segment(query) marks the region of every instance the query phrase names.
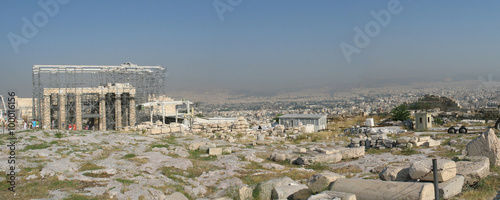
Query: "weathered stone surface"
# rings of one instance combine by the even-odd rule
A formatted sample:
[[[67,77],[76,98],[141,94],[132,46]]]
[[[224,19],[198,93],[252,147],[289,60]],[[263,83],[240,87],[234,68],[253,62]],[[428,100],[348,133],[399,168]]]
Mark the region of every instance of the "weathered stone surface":
[[[321,172],[323,173],[316,174],[309,178],[307,182],[307,185],[312,191],[314,193],[320,192],[330,187],[331,183],[332,183],[338,179],[343,178],[345,178],[345,176],[336,173],[330,172]]]
[[[333,191],[324,191],[320,193],[315,195],[310,196],[307,200],[338,200],[336,199],[343,200],[357,200],[356,195],[349,193]]]
[[[273,163],[266,163],[262,164],[262,167],[268,169],[284,170],[285,168],[285,166]]]
[[[144,153],[142,156],[138,156],[136,157],[140,159],[143,158],[147,158],[148,162],[144,164],[139,167],[139,171],[143,171],[147,172],[151,174],[155,173],[159,168],[164,167],[173,167],[179,169],[185,170],[188,168],[193,166],[192,162],[188,159],[182,158],[174,158],[167,156],[166,156],[159,152],[146,152],[148,153]]]
[[[272,192],[275,187],[286,186],[292,184],[298,185],[298,183],[288,177],[281,177],[281,178],[269,180],[258,184],[257,185],[253,192],[257,197],[263,200],[270,200]]]
[[[489,158],[490,164],[492,166],[500,166],[500,139],[495,135],[495,131],[493,129],[489,129],[473,140],[469,143],[468,143],[466,147],[466,151],[468,156],[485,156]]]
[[[427,141],[423,144],[423,145],[427,147],[435,147],[440,145],[441,143],[442,142],[435,140],[431,139]]]
[[[209,155],[222,155],[222,148],[209,148]]]
[[[327,154],[331,154],[339,152],[339,150],[335,149],[333,149],[329,148],[331,149],[321,148],[315,148],[315,152],[316,150],[317,152]]]
[[[289,199],[294,200],[306,200],[312,195],[312,191],[309,189],[302,189],[298,191],[293,194]]]
[[[40,174],[42,178],[46,177],[47,176],[52,176],[56,175],[60,173],[70,173],[75,172],[79,169],[77,164],[70,161],[70,159],[66,158],[65,159],[55,160],[49,163],[41,170]]]
[[[231,154],[232,152],[232,148],[230,147],[224,147],[226,148],[222,148],[222,152],[225,154]]]
[[[397,166],[389,166],[387,167],[379,173],[379,176],[381,180],[390,181],[406,181],[411,180],[411,178],[409,174],[409,167]]]
[[[216,148],[216,144],[204,144],[206,145],[201,145],[198,149],[201,151],[208,151],[208,149],[212,148]]]
[[[472,161],[460,161],[456,162],[457,168],[457,175],[460,175],[464,176],[465,180],[465,184],[469,185],[473,185],[477,183],[480,179],[485,178],[489,175],[489,171],[490,167],[489,159],[487,157],[479,156],[469,156],[464,158]]]
[[[439,191],[440,195],[441,198],[445,199],[449,199],[458,194],[461,193],[464,182],[464,177],[459,175],[449,180],[438,184]]]
[[[171,200],[189,200],[186,196],[179,192],[176,192],[170,195],[166,196],[166,199]]]
[[[304,189],[308,189],[309,188],[305,185],[301,184],[290,184],[292,185],[288,185],[276,187],[272,190],[272,193],[271,198],[274,199],[287,199],[295,193],[299,191]]]
[[[418,142],[424,142],[428,141],[432,139],[431,136],[419,136],[418,138]]]
[[[252,190],[249,186],[245,185],[241,187],[240,187],[238,191],[239,199],[242,200],[251,200],[252,198]]]
[[[427,160],[418,161],[411,164],[409,172],[412,179],[416,180],[418,179],[426,181],[433,181],[432,164],[432,159],[425,159]],[[457,171],[455,162],[450,160],[444,159],[438,159],[437,161],[439,173],[438,174],[438,181],[441,182],[449,180],[454,177],[455,177]]]
[[[352,148],[345,149],[340,151],[341,155],[342,155],[342,159],[346,159],[357,158],[361,157],[365,155],[365,147],[363,146],[360,147]]]
[[[392,199],[415,200],[413,199],[428,200],[434,199],[434,188],[431,183],[413,182],[400,182],[386,181],[376,180],[354,179],[339,179],[334,182],[330,190],[348,193],[355,194],[358,200]]]
[[[397,139],[397,143],[400,144],[405,144],[409,143],[409,142],[411,138],[409,137],[401,137]]]
[[[206,145],[206,142],[193,142],[195,143],[191,143],[188,148],[190,150],[197,150],[201,147],[199,146]]]
[[[245,160],[251,161],[254,162],[261,163],[265,160],[264,159],[256,157],[255,154],[252,153],[252,154],[245,156]]]
[[[289,154],[283,153],[279,153],[275,152],[271,154],[270,159],[274,161],[281,162],[286,160],[290,158],[291,156]]]
[[[342,157],[343,156],[339,153],[334,153],[336,154],[322,155],[316,155],[312,157],[309,157],[308,159],[311,164],[316,163],[336,163],[341,161]]]

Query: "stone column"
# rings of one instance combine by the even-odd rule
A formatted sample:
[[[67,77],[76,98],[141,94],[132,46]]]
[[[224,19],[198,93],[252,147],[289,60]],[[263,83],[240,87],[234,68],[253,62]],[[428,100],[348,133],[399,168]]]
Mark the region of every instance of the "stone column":
[[[134,126],[136,121],[136,116],[135,99],[135,95],[133,94],[131,94],[129,100],[129,124],[130,126]]]
[[[51,124],[50,119],[51,114],[50,105],[50,94],[44,94],[43,103],[43,112],[42,117],[43,115],[42,122],[40,125],[40,128],[43,128],[43,126],[46,126],[47,129],[50,129]]]
[[[122,122],[121,111],[122,111],[121,106],[121,94],[117,93],[116,95],[115,102],[115,130],[118,130],[122,125],[121,120]]]
[[[81,92],[77,91],[76,96],[76,103],[75,101],[76,107],[76,130],[82,130],[82,111]]]
[[[66,123],[66,109],[65,111],[66,105],[66,94],[64,94],[60,93],[59,96],[59,129],[66,129],[67,124]]]
[[[100,113],[99,122],[99,130],[106,130],[106,114],[105,97],[106,97],[104,93],[101,93],[99,97],[99,115]]]

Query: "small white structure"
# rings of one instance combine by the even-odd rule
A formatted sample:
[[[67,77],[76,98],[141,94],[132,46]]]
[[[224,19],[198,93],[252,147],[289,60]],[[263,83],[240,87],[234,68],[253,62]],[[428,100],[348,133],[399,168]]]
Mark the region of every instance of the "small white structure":
[[[374,125],[374,119],[372,118],[367,118],[365,122],[365,126],[369,127],[373,127]]]
[[[288,114],[280,116],[279,117],[279,125],[283,125],[287,128],[292,127],[298,127],[301,125],[306,125],[310,124],[314,125],[314,130],[315,132],[319,130],[326,129],[327,121],[327,115],[311,114]]]
[[[425,130],[433,127],[432,125],[434,120],[431,114],[426,112],[419,112],[415,113],[415,129],[418,130]]]

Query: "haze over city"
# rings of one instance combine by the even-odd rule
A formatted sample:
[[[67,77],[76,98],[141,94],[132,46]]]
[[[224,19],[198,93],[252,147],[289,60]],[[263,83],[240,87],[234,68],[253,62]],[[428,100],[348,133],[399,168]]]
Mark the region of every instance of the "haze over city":
[[[437,2],[423,1],[249,1],[233,1],[233,6],[225,1],[70,1],[59,4],[57,8],[48,6],[49,13],[37,2],[4,1],[0,11],[2,22],[0,45],[0,62],[1,66],[0,85],[3,90],[16,89],[21,96],[31,97],[31,71],[34,64],[101,65],[118,65],[124,62],[130,62],[141,65],[159,65],[168,69],[167,90],[227,89],[250,92],[290,91],[313,87],[373,86],[377,84],[396,84],[412,82],[475,79],[493,74],[493,79],[498,79],[498,60],[496,47],[500,42],[499,1],[441,1]],[[347,56],[342,49],[342,42],[359,50]],[[368,37],[369,43],[357,37],[356,26]],[[37,30],[22,29],[30,24]],[[365,43],[356,46],[356,39]],[[385,12],[390,15],[380,15]]]

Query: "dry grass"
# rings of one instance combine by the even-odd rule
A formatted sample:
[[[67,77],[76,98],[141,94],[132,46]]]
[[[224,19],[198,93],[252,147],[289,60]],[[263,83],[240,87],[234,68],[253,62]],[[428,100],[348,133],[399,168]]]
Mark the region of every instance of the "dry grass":
[[[87,162],[83,164],[82,164],[79,169],[79,171],[95,170],[99,169],[103,169],[104,167],[99,166],[91,162]]]
[[[348,165],[343,167],[334,169],[332,171],[339,174],[354,174],[362,172],[362,170],[359,166],[355,165]]]
[[[493,199],[498,192],[499,192],[500,184],[500,167],[492,167],[489,171],[493,173],[492,174],[486,178],[482,179],[475,185],[471,187],[467,186],[466,186],[461,194],[457,195],[454,199],[458,200],[459,199],[467,199],[484,200],[488,200]]]
[[[428,153],[428,157],[442,157],[451,158],[455,157],[459,155],[461,155],[461,151],[459,149],[458,151],[452,150],[447,149],[442,146],[437,146],[439,147],[436,147],[434,152],[429,154]]]
[[[112,175],[105,172],[101,173],[97,173],[87,172],[82,174],[85,176],[96,178],[108,178],[112,176]]]
[[[16,195],[13,193],[7,190],[8,184],[5,180],[0,183],[0,189],[6,192],[0,192],[0,199],[18,200],[33,199],[48,198],[50,197],[49,192],[51,190],[59,190],[68,192],[72,194],[75,198],[68,198],[71,199],[85,199],[83,198],[78,198],[79,195],[74,193],[83,193],[85,188],[104,186],[94,182],[85,182],[81,181],[71,180],[59,181],[56,176],[48,178],[39,180],[23,181],[18,182],[19,185],[16,186]],[[104,199],[109,199],[109,197],[101,196],[89,198],[86,199],[95,199],[99,200]]]

